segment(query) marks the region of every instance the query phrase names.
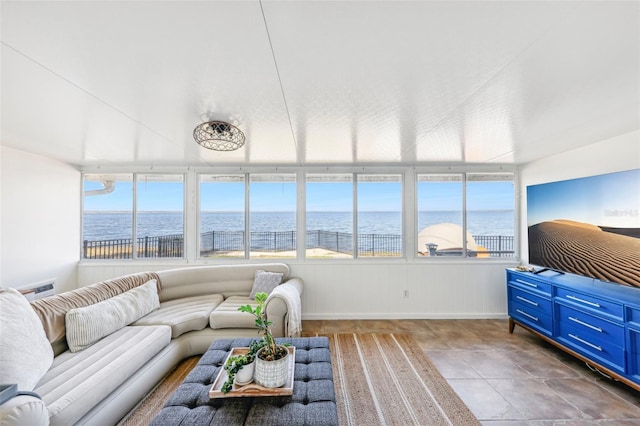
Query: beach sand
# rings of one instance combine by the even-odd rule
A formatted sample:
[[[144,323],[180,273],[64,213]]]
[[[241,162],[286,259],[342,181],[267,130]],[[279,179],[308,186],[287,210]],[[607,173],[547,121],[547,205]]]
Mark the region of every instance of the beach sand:
[[[558,220],[545,222],[530,226],[528,230],[530,248],[529,263],[536,265],[541,265],[606,281],[610,281],[631,286],[640,287],[640,239],[604,231],[593,225],[569,221]]]

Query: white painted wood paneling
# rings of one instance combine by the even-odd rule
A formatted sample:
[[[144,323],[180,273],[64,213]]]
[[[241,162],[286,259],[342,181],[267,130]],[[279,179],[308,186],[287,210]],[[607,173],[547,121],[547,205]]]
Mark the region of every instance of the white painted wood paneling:
[[[410,262],[354,262],[286,262],[291,266],[292,275],[301,277],[305,283],[303,298],[303,319],[362,319],[417,318],[501,318],[506,316],[506,301],[505,268],[515,266],[515,261],[496,262],[470,261],[458,261],[437,263],[420,261]],[[185,266],[185,264],[156,263],[102,264],[98,262],[85,262],[77,268],[80,286],[121,275],[143,271],[158,270]],[[409,298],[404,298],[404,290],[409,291]]]

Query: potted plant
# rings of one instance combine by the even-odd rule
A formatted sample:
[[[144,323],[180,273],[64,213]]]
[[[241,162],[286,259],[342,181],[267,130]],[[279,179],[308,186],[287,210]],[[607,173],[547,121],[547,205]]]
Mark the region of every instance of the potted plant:
[[[255,298],[257,305],[255,308],[250,305],[244,305],[238,308],[239,311],[250,313],[256,317],[255,323],[262,335],[262,346],[256,355],[256,363],[254,377],[256,383],[262,386],[272,388],[281,387],[286,383],[288,376],[288,360],[289,352],[286,346],[282,345],[277,345],[271,331],[272,322],[266,318],[265,305],[267,297],[266,292],[256,293]]]
[[[259,340],[254,340],[251,344],[246,354],[233,355],[228,358],[223,368],[224,368],[227,373],[227,379],[221,389],[222,393],[227,393],[232,390],[234,383],[240,385],[245,385],[249,383],[253,380],[256,354],[263,347],[263,342]]]

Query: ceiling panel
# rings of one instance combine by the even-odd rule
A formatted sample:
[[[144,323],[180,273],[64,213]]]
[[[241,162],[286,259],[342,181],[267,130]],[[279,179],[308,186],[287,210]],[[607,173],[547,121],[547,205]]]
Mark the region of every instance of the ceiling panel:
[[[504,1],[168,1],[2,2],[1,144],[58,159],[80,167],[102,164],[183,166],[252,165],[523,163],[640,128],[640,2]],[[194,126],[212,119],[228,121],[245,131],[248,143],[238,151],[222,153],[203,149],[192,140]]]

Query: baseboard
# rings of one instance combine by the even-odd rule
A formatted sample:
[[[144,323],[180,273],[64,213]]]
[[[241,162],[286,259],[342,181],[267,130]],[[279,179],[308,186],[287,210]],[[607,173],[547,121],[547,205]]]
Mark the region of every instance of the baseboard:
[[[446,313],[442,314],[420,313],[411,313],[361,314],[344,314],[322,313],[316,314],[302,314],[302,320],[392,320],[415,319],[504,319],[508,319],[507,313]]]

